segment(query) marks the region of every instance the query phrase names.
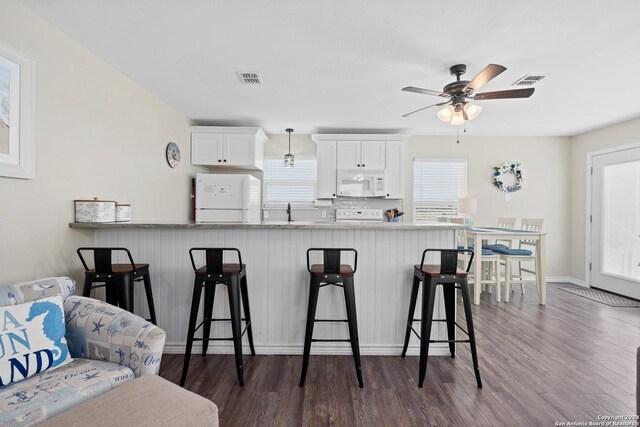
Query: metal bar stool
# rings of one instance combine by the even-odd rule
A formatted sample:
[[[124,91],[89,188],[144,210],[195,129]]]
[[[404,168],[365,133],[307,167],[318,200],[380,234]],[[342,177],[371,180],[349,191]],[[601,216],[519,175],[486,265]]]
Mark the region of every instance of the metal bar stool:
[[[482,384],[479,370],[471,308],[471,302],[467,277],[473,258],[474,252],[469,249],[428,249],[423,252],[420,265],[415,265],[411,297],[402,357],[405,357],[411,332],[415,333],[420,340],[419,387],[423,387],[424,380],[426,373],[429,344],[445,342],[449,344],[451,356],[455,358],[455,346],[457,342],[470,343],[473,364],[478,388],[482,388]],[[445,319],[433,319],[433,314],[436,290],[437,285],[442,285],[445,305]],[[456,289],[460,289],[462,295],[467,327],[466,332],[456,321],[455,307],[456,303]],[[432,322],[447,322],[448,340],[430,340]],[[420,282],[424,283],[422,298],[422,319],[414,319],[415,310]],[[425,265],[424,263],[427,252],[440,252],[441,258],[441,265]],[[470,253],[466,271],[457,268],[459,253]],[[468,335],[468,340],[454,340],[456,326]],[[421,321],[421,331],[419,335],[412,326],[413,321]]]
[[[363,387],[358,334],[355,295],[353,277],[357,269],[357,250],[349,248],[310,248],[307,252],[307,269],[310,274],[310,282],[309,301],[307,317],[303,361],[300,387],[304,387],[309,361],[311,342],[351,342],[359,388]],[[343,320],[327,319],[316,319],[315,317],[319,292],[320,288],[329,285],[342,287],[344,291],[347,319]],[[348,322],[350,339],[313,339],[314,322]],[[340,263],[341,252],[353,252],[355,256],[353,269],[350,265]],[[324,264],[318,264],[310,265],[310,253],[315,251],[323,253]]]
[[[247,331],[251,354],[255,355],[246,278],[246,265],[242,263],[241,252],[235,248],[193,248],[188,251],[195,274],[195,279],[187,337],[187,342],[180,385],[183,386],[186,380],[193,343],[195,341],[203,341],[202,356],[206,355],[209,341],[233,341],[237,374],[240,386],[244,386],[242,343],[242,337]],[[223,284],[227,286],[229,300],[230,318],[212,318],[216,285]],[[232,338],[210,338],[211,322],[231,321]],[[224,252],[235,251],[238,257],[238,264],[227,264],[223,263]],[[206,265],[196,269],[193,252],[205,252]],[[196,327],[201,295],[204,287],[204,320]],[[194,338],[194,333],[203,326],[203,338]],[[242,319],[241,302],[246,316]],[[244,330],[240,327],[243,320],[246,324]]]
[[[85,270],[85,278],[82,296],[89,297],[92,289],[105,287],[107,302],[133,313],[134,299],[134,293],[133,286],[135,282],[143,281],[150,316],[148,320],[155,325],[157,324],[148,264],[135,264],[129,249],[117,247],[98,248],[94,247],[82,247],[77,249],[77,253]],[[125,251],[129,260],[129,264],[112,264],[112,252]],[[94,260],[94,269],[89,268],[81,252],[92,252]],[[103,283],[96,286],[95,283]]]

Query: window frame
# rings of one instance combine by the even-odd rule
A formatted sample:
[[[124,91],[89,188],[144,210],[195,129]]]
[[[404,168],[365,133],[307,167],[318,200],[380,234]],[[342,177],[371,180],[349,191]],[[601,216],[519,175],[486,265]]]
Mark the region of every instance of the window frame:
[[[468,191],[468,169],[469,163],[467,158],[427,158],[415,157],[412,162],[413,184],[412,214],[414,223],[423,224],[437,221],[438,217],[460,217],[458,210],[459,206],[459,199],[467,197]],[[448,163],[446,162],[464,164],[464,173],[463,188],[458,188],[458,194],[456,198],[445,202],[439,203],[435,201],[431,203],[426,203],[416,197],[416,192],[418,189],[416,185],[416,163]],[[426,190],[421,186],[420,191],[425,192]],[[429,213],[430,208],[433,213]]]
[[[267,201],[266,197],[268,182],[266,177],[267,173],[266,170],[268,161],[277,161],[284,162],[282,157],[269,156],[264,158],[263,180],[262,193],[262,205],[263,209],[271,209],[286,208],[288,202],[292,207],[301,208],[315,208],[315,203],[317,191],[317,157],[309,156],[296,156],[295,162],[301,161],[315,161],[315,178],[313,182],[314,187],[312,200],[308,201]],[[299,182],[298,180],[292,182]],[[294,170],[295,168],[295,163],[294,164]]]

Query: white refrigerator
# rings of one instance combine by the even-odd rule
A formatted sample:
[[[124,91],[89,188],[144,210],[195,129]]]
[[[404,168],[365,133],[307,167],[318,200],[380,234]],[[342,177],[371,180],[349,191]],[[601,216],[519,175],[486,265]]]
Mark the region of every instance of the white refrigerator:
[[[195,220],[199,223],[207,222],[238,223],[260,223],[260,211],[261,181],[248,174],[211,174],[197,173],[196,178],[196,199]]]

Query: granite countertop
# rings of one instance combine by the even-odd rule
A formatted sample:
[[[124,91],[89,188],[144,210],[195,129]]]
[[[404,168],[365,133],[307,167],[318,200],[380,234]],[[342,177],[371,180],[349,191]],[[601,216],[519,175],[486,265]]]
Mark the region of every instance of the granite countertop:
[[[426,224],[378,222],[273,222],[263,222],[256,224],[228,223],[206,223],[159,221],[136,221],[132,222],[104,223],[69,223],[69,228],[98,229],[157,228],[178,228],[245,229],[369,229],[392,230],[424,230],[463,229],[468,228],[463,225],[448,223],[430,223]]]

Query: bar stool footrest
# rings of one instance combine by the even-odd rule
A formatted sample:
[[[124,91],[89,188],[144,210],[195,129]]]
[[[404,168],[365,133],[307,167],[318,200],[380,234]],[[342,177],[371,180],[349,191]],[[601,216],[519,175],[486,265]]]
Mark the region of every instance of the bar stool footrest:
[[[311,342],[351,342],[351,340],[349,339],[311,339]]]
[[[348,319],[314,319],[314,322],[348,322]]]

